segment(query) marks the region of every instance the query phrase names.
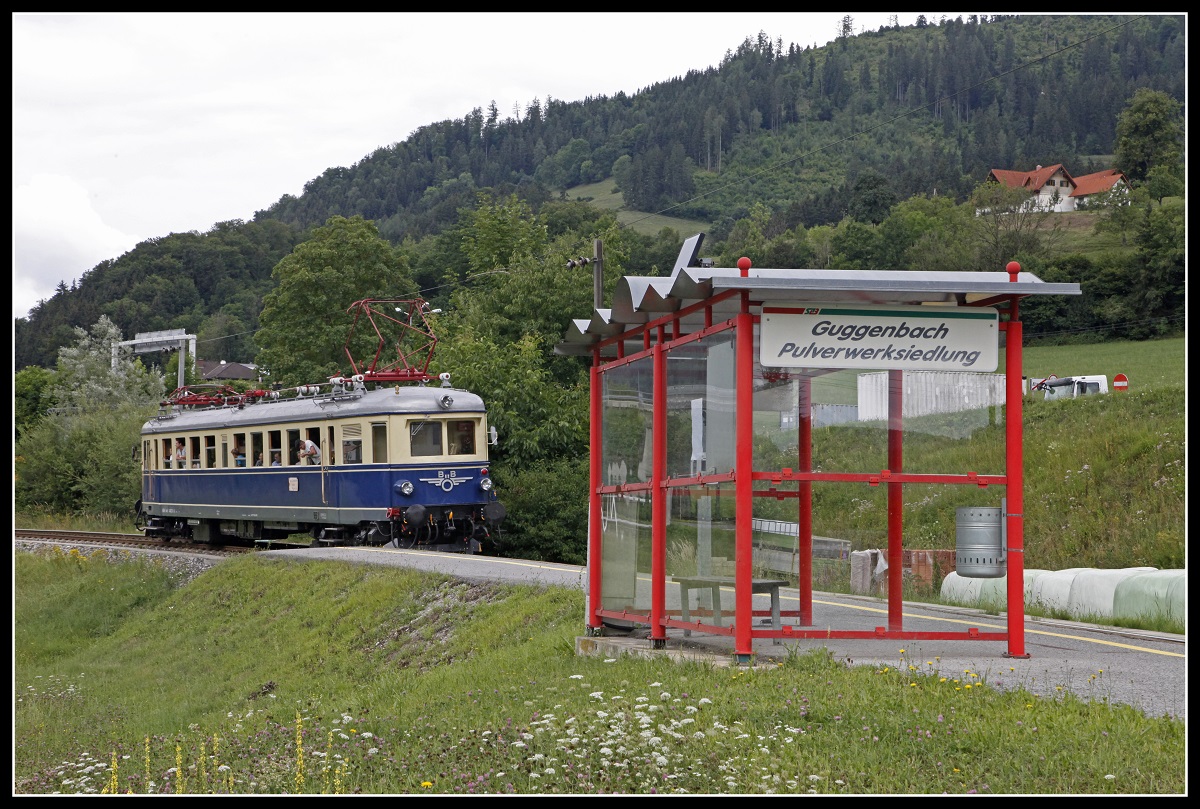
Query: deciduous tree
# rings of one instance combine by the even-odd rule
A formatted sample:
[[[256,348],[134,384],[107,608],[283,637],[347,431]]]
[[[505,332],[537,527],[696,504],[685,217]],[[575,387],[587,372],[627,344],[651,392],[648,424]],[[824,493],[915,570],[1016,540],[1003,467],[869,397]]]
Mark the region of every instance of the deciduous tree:
[[[272,274],[278,286],[266,296],[255,340],[259,348],[256,364],[269,370],[273,380],[288,385],[313,383],[350,370],[344,347],[353,320],[348,311],[356,301],[367,299],[411,299],[417,294],[405,264],[386,240],[381,238],[374,224],[358,216],[351,218],[335,216],[277,265]],[[372,356],[376,348],[375,336],[364,328],[354,333],[362,342],[351,347],[356,358]]]

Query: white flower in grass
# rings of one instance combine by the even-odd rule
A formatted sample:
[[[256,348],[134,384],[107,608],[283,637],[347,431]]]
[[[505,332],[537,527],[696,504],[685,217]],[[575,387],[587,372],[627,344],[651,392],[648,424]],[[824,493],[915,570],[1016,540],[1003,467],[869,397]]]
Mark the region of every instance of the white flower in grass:
[[[365,739],[369,739],[374,737],[372,733],[370,732],[364,732],[360,734],[360,737]]]
[[[590,697],[599,699],[603,697],[603,691],[596,691],[589,694]]]
[[[1107,774],[1103,777],[1107,780],[1112,781],[1110,780],[1115,780],[1116,776],[1113,774]]]
[[[664,756],[658,755],[655,760],[656,765],[660,767],[665,767],[668,763],[668,759]]]
[[[712,704],[711,700],[705,697],[700,699],[699,702],[700,705],[705,705]]]
[[[659,687],[663,684],[660,682],[654,682],[648,686],[652,688]]]
[[[569,679],[583,679],[583,675],[579,674],[574,674],[569,676]]]
[[[808,776],[808,780],[811,782],[816,782],[822,780],[820,775],[813,774]]]
[[[511,746],[519,748],[524,748],[528,745],[521,741],[515,741],[511,743]]]
[[[669,700],[671,698],[671,694],[668,692],[663,691],[660,695],[660,699],[666,701],[664,700]]]

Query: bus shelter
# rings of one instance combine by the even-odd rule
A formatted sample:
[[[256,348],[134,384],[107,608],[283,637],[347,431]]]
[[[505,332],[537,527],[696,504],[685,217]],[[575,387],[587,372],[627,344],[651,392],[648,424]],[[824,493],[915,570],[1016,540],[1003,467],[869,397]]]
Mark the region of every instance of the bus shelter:
[[[1006,641],[1006,657],[1025,657],[1024,626],[1022,367],[1021,300],[1032,295],[1080,295],[1078,284],[1046,283],[1011,262],[1003,272],[864,271],[754,268],[746,257],[734,268],[719,268],[700,256],[703,233],[687,239],[669,277],[622,277],[610,308],[601,308],[599,292],[590,318],[574,320],[555,353],[590,357],[590,484],[586,632],[599,636],[607,625],[648,625],[652,647],[664,647],[668,630],[733,636],[735,658],[748,661],[756,640],[861,638]],[[947,532],[956,533],[959,575],[1006,579],[1007,631],[926,632],[905,630],[902,609],[904,545],[930,546]],[[873,558],[887,602],[887,624],[868,631],[813,625],[813,585],[864,547],[878,550]],[[996,543],[963,547],[963,515],[992,521]],[[796,607],[783,608],[779,588],[795,586]],[[922,508],[921,525],[906,530],[906,511]]]

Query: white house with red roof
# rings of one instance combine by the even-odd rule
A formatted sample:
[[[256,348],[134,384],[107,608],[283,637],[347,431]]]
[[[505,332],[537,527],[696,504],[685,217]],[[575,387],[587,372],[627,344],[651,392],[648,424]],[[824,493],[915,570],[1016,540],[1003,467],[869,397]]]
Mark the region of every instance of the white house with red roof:
[[[1032,195],[1027,207],[1057,212],[1074,211],[1090,198],[1116,190],[1128,192],[1130,185],[1126,177],[1119,170],[1111,169],[1073,178],[1060,163],[1047,167],[1037,166],[1035,170],[1026,172],[998,169],[991,170],[987,179],[1014,188],[1025,188]]]

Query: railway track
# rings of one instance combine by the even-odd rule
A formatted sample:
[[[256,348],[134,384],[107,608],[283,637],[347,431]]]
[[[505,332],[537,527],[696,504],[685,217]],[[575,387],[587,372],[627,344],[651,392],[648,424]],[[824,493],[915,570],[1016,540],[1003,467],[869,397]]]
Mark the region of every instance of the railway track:
[[[149,551],[168,551],[187,554],[200,554],[212,556],[232,556],[252,551],[254,547],[230,545],[214,545],[182,541],[164,541],[160,539],[150,539],[140,535],[102,532],[70,531],[51,529],[14,529],[14,539],[18,542],[36,542],[49,544],[90,546]]]

